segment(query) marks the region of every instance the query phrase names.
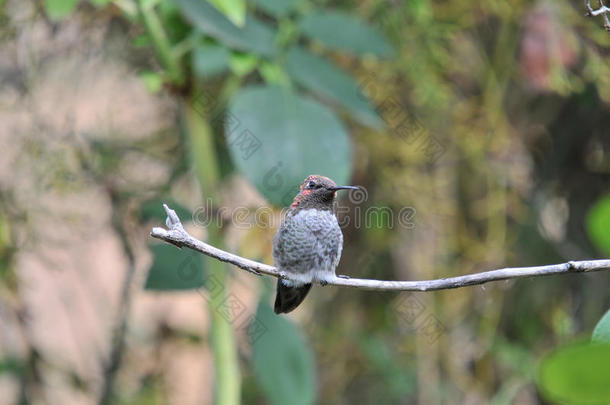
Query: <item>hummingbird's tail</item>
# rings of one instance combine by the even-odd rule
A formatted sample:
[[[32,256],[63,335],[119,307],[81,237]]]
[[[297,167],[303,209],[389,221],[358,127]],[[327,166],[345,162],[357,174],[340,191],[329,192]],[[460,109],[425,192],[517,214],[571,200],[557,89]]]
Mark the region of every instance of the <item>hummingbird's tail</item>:
[[[292,312],[304,299],[308,293],[311,287],[311,283],[300,286],[289,286],[285,285],[282,279],[278,279],[276,298],[274,306],[274,311],[276,314]]]

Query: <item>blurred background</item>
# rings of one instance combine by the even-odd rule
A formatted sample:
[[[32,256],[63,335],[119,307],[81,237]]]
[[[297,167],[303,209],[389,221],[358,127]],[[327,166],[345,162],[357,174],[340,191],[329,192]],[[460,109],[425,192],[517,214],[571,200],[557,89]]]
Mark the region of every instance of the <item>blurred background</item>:
[[[327,175],[340,184],[361,184],[363,191],[341,195],[338,211],[346,241],[338,273],[362,278],[413,280],[453,276],[509,266],[525,266],[610,257],[610,34],[604,30],[602,17],[586,17],[583,1],[471,0],[354,1],[245,0],[0,0],[0,404],[558,404],[539,381],[539,363],[557,347],[588,337],[610,305],[609,274],[603,272],[501,282],[454,290],[411,294],[316,286],[304,304],[286,317],[271,312],[275,280],[254,275],[152,239],[149,230],[166,222],[162,202],[176,210],[191,235],[243,256],[271,264],[272,237],[300,182],[309,174]]]

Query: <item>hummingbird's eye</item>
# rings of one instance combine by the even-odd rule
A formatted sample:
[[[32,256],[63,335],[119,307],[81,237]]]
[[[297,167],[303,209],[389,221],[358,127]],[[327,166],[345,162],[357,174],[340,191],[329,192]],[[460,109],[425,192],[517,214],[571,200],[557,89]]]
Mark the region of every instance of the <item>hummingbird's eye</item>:
[[[308,183],[308,187],[310,188],[314,188],[316,185],[317,184],[313,181],[311,181]]]

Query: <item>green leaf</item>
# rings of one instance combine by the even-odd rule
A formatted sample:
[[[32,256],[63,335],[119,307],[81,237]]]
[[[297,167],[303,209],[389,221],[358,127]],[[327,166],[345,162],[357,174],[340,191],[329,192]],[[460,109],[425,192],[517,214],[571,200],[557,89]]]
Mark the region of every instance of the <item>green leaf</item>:
[[[399,403],[401,399],[407,397],[415,390],[416,380],[414,369],[405,367],[404,360],[400,357],[395,355],[395,352],[391,350],[386,340],[377,336],[368,336],[364,336],[359,340],[361,351],[366,357],[369,370],[374,373],[383,384],[383,390],[384,394],[391,403]]]
[[[102,7],[107,5],[113,0],[89,0],[90,3],[97,7]]]
[[[212,4],[230,20],[234,24],[240,27],[244,25],[246,14],[246,5],[244,0],[209,0],[211,4]]]
[[[272,62],[262,61],[258,68],[259,72],[267,84],[277,84],[286,86],[290,85],[291,82],[287,74],[283,68],[279,64]]]
[[[75,8],[79,0],[45,0],[45,4],[44,2],[46,12],[50,19],[55,20],[59,20],[65,17],[71,13]]]
[[[608,310],[604,316],[600,320],[596,326],[593,332],[592,337],[592,342],[597,343],[610,343],[610,310]]]
[[[551,400],[566,403],[583,405],[588,404],[610,404],[610,344],[585,344],[581,343],[557,349],[552,352],[542,360],[539,370],[538,383],[545,397]]]
[[[259,304],[256,316],[256,320],[266,328],[265,333],[255,340],[253,347],[253,358],[255,375],[270,402],[277,405],[305,405],[314,403],[315,395],[313,357],[310,349],[299,334],[294,325],[284,317],[274,314],[269,305],[261,301]]]
[[[132,42],[133,46],[139,48],[147,47],[151,45],[150,37],[148,35],[144,34],[140,34],[135,36],[134,36],[131,42]]]
[[[229,64],[233,73],[241,77],[247,75],[255,69],[259,63],[259,58],[255,55],[250,54],[246,53],[235,53],[230,56]]]
[[[143,80],[146,87],[149,92],[154,94],[161,90],[163,85],[163,78],[161,74],[148,71],[139,73],[139,77]]]
[[[0,376],[4,373],[11,374],[17,377],[22,376],[26,368],[21,359],[9,356],[0,359]],[[1,0],[0,1],[1,6]]]
[[[311,174],[325,175],[333,179],[339,184],[346,184],[350,176],[352,164],[351,159],[351,144],[347,133],[333,112],[323,105],[311,99],[302,97],[288,89],[275,86],[256,86],[243,89],[233,98],[225,124],[225,132],[228,147],[235,165],[268,200],[279,205],[289,205],[303,179]]]
[[[295,11],[301,0],[255,0],[254,2],[258,8],[268,13],[269,14],[279,18],[284,17]]]
[[[184,17],[200,30],[206,34],[215,38],[228,47],[248,52],[258,53],[264,55],[271,55],[275,54],[274,39],[275,34],[274,30],[262,22],[252,16],[247,16],[243,28],[237,27],[222,14],[206,1],[200,0],[176,0],[177,3]]]
[[[365,54],[369,53],[383,57],[387,57],[393,55],[393,48],[381,34],[358,18],[341,12],[326,12],[318,12],[307,15],[300,21],[300,26],[304,34],[310,38],[318,40],[332,48],[343,50],[357,54]]]
[[[186,290],[198,288],[204,285],[204,273],[202,256],[196,252],[186,249],[182,250],[172,245],[166,244],[157,244],[150,247],[154,257],[153,262],[149,270],[145,285],[145,289],[150,290]]]
[[[359,121],[363,124],[378,130],[383,128],[383,122],[377,114],[365,96],[361,93],[357,84],[349,75],[318,56],[298,47],[294,47],[288,53],[286,61],[286,69],[296,82],[329,100],[344,107]]]
[[[194,73],[198,76],[204,78],[209,78],[223,73],[228,71],[230,54],[227,48],[214,44],[198,45],[192,53],[192,62]]]
[[[610,255],[610,195],[609,195],[602,198],[598,201],[595,204],[590,210],[587,216],[587,221],[586,223],[589,236],[598,249],[607,255]]]
[[[179,8],[174,2],[173,0],[161,0],[156,9],[161,20],[168,39],[170,43],[174,44],[173,50],[177,55],[181,53],[180,47],[189,43],[194,38],[192,26],[186,21],[185,21]],[[156,2],[160,0],[152,0]]]

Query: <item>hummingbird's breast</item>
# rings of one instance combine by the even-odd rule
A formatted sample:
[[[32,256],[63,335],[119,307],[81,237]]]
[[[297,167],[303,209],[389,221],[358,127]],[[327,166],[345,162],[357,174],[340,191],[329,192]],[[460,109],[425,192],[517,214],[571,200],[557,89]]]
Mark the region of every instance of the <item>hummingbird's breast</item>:
[[[331,210],[303,209],[295,212],[289,212],[277,232],[274,239],[273,254],[275,264],[279,269],[288,273],[295,279],[304,284],[314,281],[328,281],[335,277],[335,271],[341,255],[343,242],[343,236],[336,217]]]

